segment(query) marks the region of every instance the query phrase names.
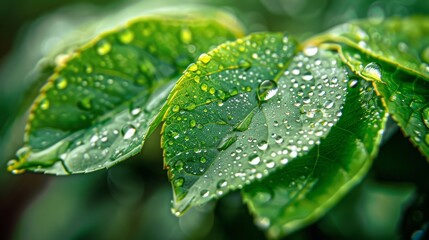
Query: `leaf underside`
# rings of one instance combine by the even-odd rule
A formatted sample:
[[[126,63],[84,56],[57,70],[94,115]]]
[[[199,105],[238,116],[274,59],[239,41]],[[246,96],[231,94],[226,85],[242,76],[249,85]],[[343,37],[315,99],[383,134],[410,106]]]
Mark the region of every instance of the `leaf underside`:
[[[62,175],[61,174],[88,172],[111,166],[139,152],[144,140],[162,120],[157,117],[179,73],[202,52],[229,39],[233,39],[241,35],[242,30],[231,16],[223,12],[206,9],[198,9],[180,13],[165,13],[161,15],[148,15],[132,21],[123,27],[103,34],[69,55],[50,78],[33,104],[26,129],[25,144],[18,152],[18,161],[12,160],[8,169],[16,173],[26,170]]]

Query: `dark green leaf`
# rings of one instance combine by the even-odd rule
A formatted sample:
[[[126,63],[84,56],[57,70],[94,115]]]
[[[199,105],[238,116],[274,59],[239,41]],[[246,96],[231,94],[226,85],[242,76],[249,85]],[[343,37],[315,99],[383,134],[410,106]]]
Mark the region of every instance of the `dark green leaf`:
[[[27,170],[56,174],[66,174],[92,171],[110,166],[139,152],[143,141],[159,123],[161,119],[157,118],[176,76],[203,51],[228,39],[233,39],[241,34],[241,30],[234,19],[225,13],[211,10],[200,9],[177,14],[171,13],[148,15],[130,22],[122,28],[103,34],[64,58],[33,104],[26,130],[25,145],[18,153],[19,161],[10,161],[9,170],[16,173]]]
[[[403,131],[429,160],[429,18],[420,16],[402,19],[398,18],[389,19],[384,21],[360,21],[342,26],[334,29],[329,33],[315,38],[314,42],[323,41],[340,43],[339,51],[343,59],[355,73],[364,78],[373,82],[374,87],[382,99],[384,105]]]
[[[341,118],[332,128],[327,137],[307,154],[297,159],[260,181],[245,187],[242,192],[244,197],[255,217],[255,223],[268,231],[269,236],[278,238],[306,225],[316,220],[327,211],[358,182],[362,179],[371,165],[372,160],[376,155],[387,116],[382,107],[381,103],[370,84],[362,80],[350,79],[346,100]]]
[[[306,154],[324,138],[339,118],[346,94],[347,79],[345,70],[334,54],[329,52],[319,55],[317,48],[309,48],[295,56],[296,43],[281,34],[252,34],[246,38],[222,45],[207,54],[203,54],[198,62],[189,67],[172,92],[168,101],[169,108],[166,113],[162,144],[165,152],[165,161],[174,190],[175,198],[173,206],[178,215],[191,205],[200,204],[222,195],[231,190],[238,189],[273,172],[299,156]]]

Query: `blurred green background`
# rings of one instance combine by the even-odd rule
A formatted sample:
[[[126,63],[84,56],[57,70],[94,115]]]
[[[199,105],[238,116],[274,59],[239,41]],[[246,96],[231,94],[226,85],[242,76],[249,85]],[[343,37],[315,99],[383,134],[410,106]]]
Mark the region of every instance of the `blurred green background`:
[[[146,144],[141,154],[108,170],[89,174],[66,177],[59,177],[28,173],[16,176],[5,171],[7,161],[12,158],[22,142],[26,108],[42,82],[57,54],[112,26],[124,23],[128,19],[151,9],[178,5],[178,1],[168,0],[146,1],[96,0],[41,0],[37,1],[23,0],[0,2],[0,186],[0,239],[192,239],[264,239],[264,233],[255,227],[246,207],[242,203],[239,193],[232,193],[218,201],[190,210],[183,218],[176,218],[170,212],[171,191],[166,174],[162,169],[162,155],[159,145],[159,136],[153,136]],[[288,237],[293,239],[406,239],[423,237],[429,227],[429,180],[429,165],[416,149],[402,135],[400,131],[392,131],[391,138],[386,138],[372,169],[366,179],[321,220]],[[429,14],[429,0],[391,0],[376,1],[330,0],[250,0],[246,1],[230,0],[181,0],[180,5],[203,4],[217,6],[233,13],[244,22],[248,31],[286,31],[301,38],[326,30],[331,27],[353,19],[372,17],[405,16],[415,14]]]

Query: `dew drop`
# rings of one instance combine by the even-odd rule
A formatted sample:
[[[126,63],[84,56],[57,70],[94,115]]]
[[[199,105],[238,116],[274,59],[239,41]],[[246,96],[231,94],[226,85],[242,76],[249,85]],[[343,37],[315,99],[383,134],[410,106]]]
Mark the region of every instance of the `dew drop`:
[[[42,99],[44,100],[41,100],[40,104],[40,108],[43,110],[47,110],[49,108],[50,104],[49,100],[45,98]]]
[[[112,45],[107,41],[101,41],[98,43],[97,52],[100,55],[104,55],[108,54],[111,50],[112,49]]]
[[[208,197],[209,195],[209,191],[207,190],[203,190],[200,192],[200,196],[204,198]]]
[[[357,86],[358,82],[358,80],[354,79],[350,81],[349,82],[348,86],[351,88],[353,88]]]
[[[124,44],[128,44],[134,40],[134,33],[132,31],[128,30],[124,30],[124,31],[120,33],[119,38],[120,42]]]
[[[172,111],[176,113],[179,112],[180,108],[178,105],[174,105],[172,108]]]
[[[135,134],[136,130],[133,126],[129,125],[130,126],[127,126],[123,128],[122,128],[121,132],[123,136],[123,139],[129,139]]]
[[[423,109],[422,114],[423,121],[427,128],[429,128],[429,107],[425,107],[427,108]]]
[[[183,161],[179,160],[175,163],[175,164],[174,166],[177,171],[180,172],[182,170],[183,170],[184,165]]]
[[[67,80],[64,78],[60,78],[58,79],[57,80],[57,85],[56,83],[57,88],[61,90],[66,88],[68,83],[67,84]]]
[[[311,72],[306,72],[302,77],[303,80],[307,81],[311,81],[313,78],[313,74],[312,76]]]
[[[196,126],[196,122],[193,118],[190,122],[190,127],[192,127],[192,128]]]
[[[189,71],[194,72],[198,70],[198,66],[194,63],[192,63],[188,68]]]
[[[204,53],[200,55],[198,59],[200,61],[205,64],[209,63],[211,59],[211,56],[207,55],[209,54]]]
[[[259,142],[257,146],[260,150],[264,151],[268,149],[268,145],[267,141],[263,140],[264,141]]]
[[[258,100],[261,102],[267,101],[276,95],[276,94],[278,90],[277,85],[274,81],[270,80],[265,80],[259,84],[258,89]]]
[[[362,76],[370,78],[373,80],[380,81],[382,77],[382,73],[380,65],[374,62],[371,62],[365,66],[361,72]]]
[[[269,218],[265,217],[259,217],[255,218],[255,224],[259,227],[263,229],[267,229],[270,225],[270,222]]]
[[[303,51],[304,55],[308,56],[309,57],[315,56],[318,52],[318,48],[315,46],[310,46],[306,47]]]
[[[208,160],[204,157],[201,157],[200,160],[201,163],[206,163],[207,161]]]
[[[329,100],[325,102],[323,106],[323,107],[327,109],[331,109],[334,105],[334,102],[330,100]]]
[[[227,181],[225,180],[220,180],[217,184],[217,188],[223,188],[227,186]]]
[[[131,113],[132,116],[136,116],[140,114],[141,112],[141,108],[134,108],[136,109],[132,109],[130,113]]]
[[[270,168],[270,169],[275,167],[275,162],[271,160],[270,160],[266,162],[266,167],[269,168]]]
[[[249,157],[248,161],[250,165],[254,165],[254,166],[259,164],[261,160],[259,156],[255,155],[253,155]]]
[[[174,186],[177,187],[182,187],[184,183],[184,179],[182,178],[178,178],[174,180]]]

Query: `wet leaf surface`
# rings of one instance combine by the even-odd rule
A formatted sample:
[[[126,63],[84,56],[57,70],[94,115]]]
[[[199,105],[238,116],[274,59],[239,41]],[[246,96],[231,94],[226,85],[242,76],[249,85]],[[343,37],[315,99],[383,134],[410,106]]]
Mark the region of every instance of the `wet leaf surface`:
[[[382,98],[383,104],[403,131],[425,156],[429,160],[429,17],[416,16],[407,18],[394,18],[383,21],[379,20],[365,20],[343,25],[332,30],[328,34],[317,37],[315,41],[335,42],[340,44],[339,52],[344,60],[357,75],[373,82],[375,89]]]
[[[261,33],[252,35],[234,42],[224,44],[206,54],[201,55],[199,61],[189,67],[170,95],[163,131],[163,144],[166,165],[173,185],[175,197],[173,208],[174,213],[179,215],[190,206],[203,203],[220,196],[232,190],[240,188],[262,178],[287,165],[291,161],[307,153],[325,138],[341,116],[347,88],[346,70],[334,53],[313,48],[306,49],[301,53],[296,54],[296,44],[290,39],[280,34]]]
[[[122,28],[103,34],[66,57],[50,78],[33,104],[26,130],[25,145],[18,153],[18,161],[13,160],[9,162],[9,169],[16,174],[25,170],[56,174],[66,174],[92,171],[110,166],[139,152],[144,139],[159,123],[161,119],[156,118],[178,74],[203,51],[207,51],[212,46],[241,35],[241,29],[233,18],[224,12],[202,9],[177,14],[167,13],[144,16],[130,22]]]
[[[363,80],[351,79],[348,84],[347,96],[341,118],[332,128],[326,138],[321,140],[319,145],[311,149],[309,153],[292,161],[288,164],[262,180],[245,187],[242,191],[244,199],[255,216],[255,223],[261,228],[266,230],[269,236],[277,238],[288,234],[314,221],[326,212],[357,183],[361,180],[368,170],[377,152],[387,116],[371,85]]]

